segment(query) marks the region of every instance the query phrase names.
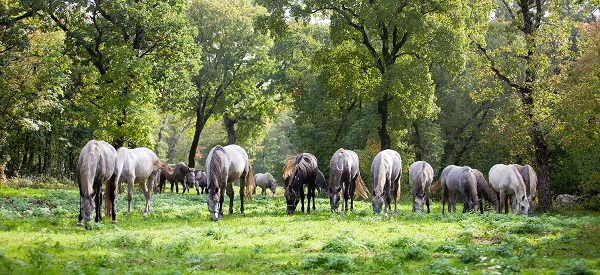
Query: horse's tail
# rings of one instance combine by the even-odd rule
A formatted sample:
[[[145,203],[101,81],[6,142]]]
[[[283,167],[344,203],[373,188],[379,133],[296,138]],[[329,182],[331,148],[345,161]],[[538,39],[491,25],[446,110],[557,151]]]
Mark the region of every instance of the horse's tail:
[[[361,176],[360,171],[357,176],[356,182],[355,185],[355,199],[357,196],[367,200],[369,194],[368,189],[364,181]]]
[[[155,170],[157,169],[162,170],[166,169],[168,166],[168,164],[159,160],[155,160],[157,161],[154,161],[153,166]]]
[[[529,186],[526,186],[528,190],[528,195],[529,193],[532,198],[536,197],[537,187],[537,181],[538,181],[536,172],[535,171],[530,165],[527,165],[529,173]]]
[[[469,173],[467,175],[468,186],[469,190],[467,190],[471,195],[471,200],[476,202],[478,201],[477,190],[477,180],[474,171],[471,169],[469,169]]]
[[[252,202],[252,194],[254,190],[255,185],[253,169],[250,163],[248,163],[248,167],[249,167],[245,177],[245,198],[250,202]]]

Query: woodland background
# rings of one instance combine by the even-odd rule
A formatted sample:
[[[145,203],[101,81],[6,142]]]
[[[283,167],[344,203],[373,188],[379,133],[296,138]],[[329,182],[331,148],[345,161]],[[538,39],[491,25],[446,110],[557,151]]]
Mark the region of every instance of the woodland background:
[[[171,163],[182,161],[193,167],[202,168],[208,151],[216,144],[237,143],[248,150],[255,172],[270,172],[279,178],[286,155],[307,151],[316,155],[324,172],[331,155],[340,147],[355,150],[361,158],[361,170],[367,179],[372,158],[380,149],[393,148],[401,153],[405,170],[416,159],[430,162],[438,174],[448,164],[467,165],[485,172],[495,163],[531,163],[538,172],[540,209],[550,210],[552,197],[561,193],[581,194],[587,207],[600,211],[600,31],[598,1],[459,0],[443,1],[258,0],[254,1],[191,0],[151,1],[115,0],[99,1],[1,1],[0,9],[0,178],[39,176],[72,180],[79,151],[89,139],[103,139],[117,147],[148,147],[156,151],[163,161]]]

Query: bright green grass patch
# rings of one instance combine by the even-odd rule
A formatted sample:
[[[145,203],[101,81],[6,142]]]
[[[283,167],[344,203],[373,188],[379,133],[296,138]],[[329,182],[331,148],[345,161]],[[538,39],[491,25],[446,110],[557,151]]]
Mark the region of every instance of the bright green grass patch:
[[[318,198],[316,212],[287,215],[285,201],[280,192],[273,198],[256,195],[252,204],[246,204],[246,216],[240,216],[237,195],[234,204],[234,213],[217,222],[210,222],[204,195],[164,193],[152,196],[150,216],[143,216],[144,197],[138,189],[135,194],[132,213],[126,213],[127,199],[125,194],[120,194],[117,207],[117,224],[112,224],[106,218],[88,231],[76,226],[79,207],[78,190],[16,189],[0,187],[0,274],[194,274],[198,273],[237,274],[330,274],[351,273],[420,274],[494,274],[527,273],[595,274],[600,268],[600,219],[597,214],[565,213],[533,216],[503,215],[488,212],[483,215],[454,213],[442,215],[439,202],[432,202],[432,214],[412,214],[410,204],[405,198],[399,205],[399,213],[388,217],[373,215],[369,201],[357,201],[353,213],[330,213],[328,199]],[[227,197],[223,211],[227,214],[229,201]]]

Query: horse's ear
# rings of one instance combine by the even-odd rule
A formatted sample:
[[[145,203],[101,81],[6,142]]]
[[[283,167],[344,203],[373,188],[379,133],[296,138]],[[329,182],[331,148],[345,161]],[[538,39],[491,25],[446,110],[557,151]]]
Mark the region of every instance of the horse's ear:
[[[521,201],[525,201],[526,200],[526,196],[524,194],[521,199]]]

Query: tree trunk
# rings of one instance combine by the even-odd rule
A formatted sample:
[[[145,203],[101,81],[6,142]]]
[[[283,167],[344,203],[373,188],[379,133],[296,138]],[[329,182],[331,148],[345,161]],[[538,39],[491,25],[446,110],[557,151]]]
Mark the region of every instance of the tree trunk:
[[[552,198],[550,188],[549,154],[548,146],[544,135],[540,129],[538,123],[534,123],[530,135],[535,149],[536,165],[539,170],[538,179],[539,209],[544,212],[550,211],[552,207]]]
[[[230,118],[228,114],[225,114],[223,118],[224,118],[224,122],[226,129],[228,137],[228,144],[236,144],[237,140],[236,132],[235,131],[235,127],[234,127],[237,122],[237,120],[233,119]]]
[[[423,160],[423,150],[421,142],[421,137],[419,128],[419,124],[416,120],[412,125],[414,129],[413,136],[413,144],[415,155],[415,161],[418,161]]]
[[[389,95],[385,92],[382,99],[378,101],[378,113],[381,118],[381,122],[380,126],[378,130],[379,135],[381,144],[381,150],[390,149],[391,147],[391,141],[389,133],[387,127],[388,113]]]
[[[195,158],[201,132],[202,132],[207,120],[209,115],[205,116],[202,108],[198,107],[196,111],[196,118],[195,129],[193,138],[188,157],[188,167],[195,167]]]

